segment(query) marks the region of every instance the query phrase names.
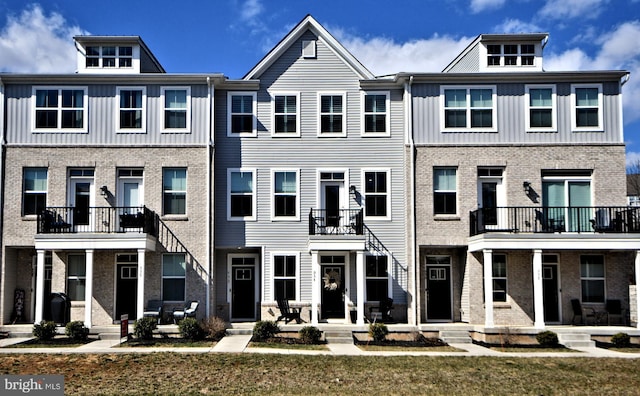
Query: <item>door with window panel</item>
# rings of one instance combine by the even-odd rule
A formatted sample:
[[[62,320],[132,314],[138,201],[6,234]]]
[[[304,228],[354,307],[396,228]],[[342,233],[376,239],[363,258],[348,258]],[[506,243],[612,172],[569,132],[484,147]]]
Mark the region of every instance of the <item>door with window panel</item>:
[[[591,205],[591,184],[589,178],[584,177],[582,178],[570,179],[554,177],[548,177],[543,179],[543,204],[544,210],[543,223],[543,227],[550,231],[586,232],[592,230],[590,221],[594,215]]]

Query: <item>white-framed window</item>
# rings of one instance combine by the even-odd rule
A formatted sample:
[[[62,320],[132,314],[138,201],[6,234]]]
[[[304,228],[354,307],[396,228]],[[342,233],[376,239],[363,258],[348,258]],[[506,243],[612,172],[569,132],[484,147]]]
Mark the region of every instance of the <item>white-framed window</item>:
[[[529,66],[535,66],[535,44],[489,44],[486,46],[487,52],[487,67],[500,67]]]
[[[53,87],[37,86],[32,89],[33,110],[32,123],[34,132],[87,132],[87,87]]]
[[[390,218],[390,197],[389,193],[391,189],[390,171],[388,169],[384,170],[367,169],[363,171],[364,189],[364,202],[365,206],[364,213],[365,217],[386,218]]]
[[[492,273],[493,295],[493,302],[507,302],[507,260],[505,254],[500,254],[494,253],[492,256]]]
[[[86,260],[84,254],[69,254],[67,258],[68,259],[67,282],[67,294],[72,301],[85,301],[86,275]]]
[[[133,49],[131,46],[86,46],[86,68],[132,68]]]
[[[436,167],[433,169],[434,179],[434,215],[453,215],[457,214],[457,168],[453,167]]]
[[[605,303],[605,264],[603,255],[593,254],[588,255],[580,255],[580,269],[582,296],[582,303]]]
[[[255,195],[256,177],[256,171],[252,169],[228,169],[227,174],[227,189],[228,193],[227,210],[227,220],[255,220],[256,216],[256,199]]]
[[[382,301],[389,297],[389,268],[388,270],[389,258],[387,255],[365,255],[365,272],[366,294],[366,301]]]
[[[319,127],[318,136],[327,137],[346,136],[346,93],[319,93],[318,96],[319,111],[318,112],[319,116],[318,123]]]
[[[228,119],[227,120],[227,136],[257,136],[257,119],[256,112],[257,94],[254,92],[229,92],[227,96]]]
[[[40,213],[46,208],[48,171],[46,167],[27,167],[23,169],[23,195],[22,214],[23,216],[32,215],[36,215]]]
[[[169,302],[185,302],[186,278],[186,255],[183,253],[167,253],[162,255],[162,300]]]
[[[162,119],[161,122],[163,132],[189,132],[191,120],[191,87],[161,87],[161,98],[163,105]]]
[[[496,86],[476,86],[472,87],[450,86],[441,86],[440,90],[441,96],[441,129],[444,131],[462,131],[493,132],[497,131],[496,118]]]
[[[174,168],[163,168],[163,215],[186,215],[187,176],[187,168],[179,167]]]
[[[312,59],[316,58],[316,40],[303,40],[302,43],[302,54],[303,58],[308,59]]]
[[[118,110],[116,113],[116,119],[117,132],[131,132],[144,133],[146,130],[146,87],[116,87],[116,98],[118,105]]]
[[[273,276],[273,299],[276,300],[283,299],[296,301],[299,299],[298,286],[298,269],[299,253],[295,252],[276,252],[272,254]]]
[[[603,101],[602,84],[575,84],[571,86],[572,118],[572,126],[575,131],[603,131]]]
[[[272,219],[277,220],[299,220],[299,207],[298,190],[299,170],[273,170],[272,173],[273,198],[272,205],[273,210],[272,215]]]
[[[390,136],[390,119],[389,115],[390,99],[390,95],[389,91],[372,91],[368,92],[362,92],[362,136]]]
[[[556,131],[556,89],[555,85],[525,85],[525,100],[526,110],[525,115],[526,129],[529,131]]]
[[[272,136],[300,136],[299,99],[299,93],[271,93],[271,98],[273,111]]]

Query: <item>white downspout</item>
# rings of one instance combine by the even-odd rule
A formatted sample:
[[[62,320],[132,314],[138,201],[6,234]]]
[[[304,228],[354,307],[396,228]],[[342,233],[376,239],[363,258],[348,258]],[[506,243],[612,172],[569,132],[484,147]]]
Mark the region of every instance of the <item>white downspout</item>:
[[[213,233],[212,228],[213,223],[211,215],[213,186],[211,179],[212,174],[214,147],[214,115],[213,111],[214,99],[214,88],[208,75],[207,79],[208,91],[207,103],[208,109],[207,118],[208,116],[209,139],[207,147],[207,195],[206,222],[207,226],[206,231],[206,253],[205,253],[207,265],[206,296],[205,312],[208,319],[211,315],[211,289],[214,266],[212,260],[212,250],[214,245],[212,242]]]
[[[630,74],[628,72],[621,80],[619,85],[618,106],[620,124],[619,133],[620,142],[624,142],[624,133],[623,110],[623,100],[622,87],[627,83],[630,78]]]
[[[418,318],[419,312],[418,301],[419,279],[418,272],[419,261],[416,256],[417,250],[416,220],[415,211],[415,162],[412,114],[413,103],[412,92],[412,86],[414,77],[410,76],[409,80],[405,85],[405,95],[408,99],[405,102],[405,129],[406,133],[405,144],[409,145],[409,152],[408,157],[405,149],[405,164],[409,163],[409,202],[411,215],[409,221],[412,237],[410,240],[410,246],[411,262],[410,267],[413,273],[409,278],[410,283],[409,288],[411,299],[409,303],[409,309],[411,316],[408,321],[409,325],[417,326],[420,323]]]

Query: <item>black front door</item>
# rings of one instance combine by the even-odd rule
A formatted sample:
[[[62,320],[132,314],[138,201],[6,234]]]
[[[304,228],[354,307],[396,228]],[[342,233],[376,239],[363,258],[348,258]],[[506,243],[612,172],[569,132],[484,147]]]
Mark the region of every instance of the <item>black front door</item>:
[[[543,265],[543,293],[544,319],[545,323],[559,322],[558,288],[558,269],[557,265]]]
[[[255,266],[238,265],[232,267],[232,298],[231,305],[232,307],[231,318],[237,320],[250,320],[255,319],[255,309],[256,305],[255,294]],[[242,258],[246,260],[247,258]]]
[[[340,224],[340,215],[339,211],[340,207],[340,187],[336,185],[326,185],[325,188],[326,221],[326,225],[330,227],[338,227]]]
[[[482,191],[482,213],[484,216],[484,225],[497,225],[497,182],[483,182],[481,187]]]
[[[449,266],[427,266],[427,320],[451,321],[451,288],[450,275],[451,271]]]
[[[75,183],[74,216],[74,225],[89,225],[90,194],[90,183],[78,182]]]
[[[344,256],[321,256],[321,263],[327,263],[321,266],[322,275],[321,315],[323,319],[336,318],[345,318],[344,299]]]
[[[116,309],[114,321],[119,321],[122,314],[128,314],[129,319],[133,320],[137,318],[137,264],[119,264],[117,267],[116,303]]]

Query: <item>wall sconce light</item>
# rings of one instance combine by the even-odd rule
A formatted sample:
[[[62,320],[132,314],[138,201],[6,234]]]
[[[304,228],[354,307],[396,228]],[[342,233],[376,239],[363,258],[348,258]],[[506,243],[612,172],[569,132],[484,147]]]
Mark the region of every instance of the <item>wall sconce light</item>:
[[[109,193],[108,188],[106,185],[104,185],[100,187],[100,192],[101,196],[106,197],[107,197]]]
[[[356,193],[356,187],[355,185],[351,185],[349,191],[351,192],[349,193],[355,195]]]
[[[524,181],[523,183],[523,187],[525,194],[529,195],[531,190],[531,183],[528,181]]]

